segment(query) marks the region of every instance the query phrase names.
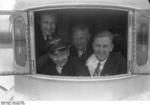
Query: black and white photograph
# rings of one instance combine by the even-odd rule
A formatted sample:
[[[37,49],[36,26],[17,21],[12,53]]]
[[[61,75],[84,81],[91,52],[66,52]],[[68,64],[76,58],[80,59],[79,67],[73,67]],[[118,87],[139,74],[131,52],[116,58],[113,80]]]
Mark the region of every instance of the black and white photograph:
[[[25,101],[80,101],[132,101],[150,101],[150,21],[150,0],[0,0],[0,101],[1,101],[0,105],[26,105]]]

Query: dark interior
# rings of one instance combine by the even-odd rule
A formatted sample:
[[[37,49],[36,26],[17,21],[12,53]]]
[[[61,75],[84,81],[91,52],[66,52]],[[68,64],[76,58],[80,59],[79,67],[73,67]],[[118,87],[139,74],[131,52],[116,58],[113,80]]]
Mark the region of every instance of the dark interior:
[[[61,35],[68,40],[69,43],[71,34],[70,36],[71,29],[74,25],[79,24],[85,24],[89,26],[92,37],[98,31],[107,29],[111,31],[114,35],[115,36],[114,40],[115,48],[114,46],[114,51],[118,51],[122,53],[126,58],[127,56],[127,31],[128,17],[128,13],[129,12],[120,10],[104,9],[57,9],[55,10],[48,10],[48,11],[57,16],[57,33]],[[44,11],[39,11],[35,12],[35,30],[37,26],[38,28],[39,13]],[[38,30],[34,31],[37,32],[37,31]]]

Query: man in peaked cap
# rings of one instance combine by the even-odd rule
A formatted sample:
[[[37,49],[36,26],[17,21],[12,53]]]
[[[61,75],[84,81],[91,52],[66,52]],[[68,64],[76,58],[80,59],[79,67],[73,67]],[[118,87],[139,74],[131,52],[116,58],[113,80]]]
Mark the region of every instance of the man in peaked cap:
[[[47,65],[46,66],[42,71],[41,74],[51,75],[55,75],[70,76],[88,76],[90,75],[88,70],[86,66],[78,59],[77,58],[69,57],[69,45],[60,39],[58,38],[56,38],[49,41],[48,45],[47,49],[48,48],[49,59],[50,59],[54,62],[52,62]]]

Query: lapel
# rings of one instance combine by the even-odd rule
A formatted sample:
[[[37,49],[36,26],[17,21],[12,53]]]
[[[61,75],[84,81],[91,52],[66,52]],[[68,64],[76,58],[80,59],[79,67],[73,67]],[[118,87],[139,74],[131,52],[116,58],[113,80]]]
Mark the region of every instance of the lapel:
[[[68,75],[69,77],[70,73],[70,69],[71,65],[69,61],[67,61],[67,62],[63,68],[62,71],[61,75],[66,76]]]
[[[104,65],[101,75],[102,76],[114,75],[116,73],[116,69],[115,65],[114,60],[111,54],[110,55],[107,60],[105,64]]]
[[[54,72],[53,70],[53,75],[60,75],[57,70],[56,68],[56,64],[54,68],[53,67]]]

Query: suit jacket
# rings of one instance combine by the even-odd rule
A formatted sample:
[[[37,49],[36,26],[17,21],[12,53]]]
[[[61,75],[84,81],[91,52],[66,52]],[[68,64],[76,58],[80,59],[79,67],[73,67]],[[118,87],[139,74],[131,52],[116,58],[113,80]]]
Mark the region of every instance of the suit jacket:
[[[37,58],[45,54],[46,52],[46,47],[45,49],[46,41],[45,42],[44,38],[41,32],[39,26],[38,29],[34,32],[36,33],[35,36],[35,44],[36,52],[36,56]]]
[[[45,54],[41,56],[36,60],[36,63],[37,67],[36,65],[37,69],[37,73],[41,74],[40,73],[42,72],[43,68],[44,68],[48,65],[53,63],[52,59],[50,59],[50,57],[48,53],[46,54]]]
[[[80,58],[78,55],[78,52],[75,46],[73,45],[72,45],[69,50],[70,54],[69,52],[70,56],[71,57],[75,57],[79,59],[85,64],[86,61],[93,52],[92,48],[89,44],[86,49]]]
[[[35,44],[36,52],[36,56],[37,58],[40,57],[48,52],[47,45],[47,40],[44,40],[44,38],[41,32],[41,30],[39,26],[37,26],[35,30],[35,34],[36,32],[35,37]],[[52,35],[52,38],[56,37],[57,35],[55,31]]]
[[[87,68],[82,62],[75,58],[69,58],[69,59],[65,65],[62,70],[62,72],[63,73],[59,74],[56,69],[56,64],[51,62],[51,63],[46,66],[44,67],[46,68],[44,68],[38,73],[42,74],[51,75],[55,75],[70,76],[89,76],[90,75],[88,69]]]
[[[127,62],[125,58],[120,54],[122,53],[111,53],[106,62],[104,65],[104,67],[101,73],[101,76],[114,75],[120,74],[124,74],[127,73]]]
[[[35,34],[36,32],[35,37],[35,42],[36,56],[36,61],[37,69],[37,73],[40,72],[40,71],[43,67],[53,61],[50,59],[49,60],[48,50],[47,46],[48,48],[48,40],[44,40],[44,38],[42,34],[39,26],[37,26],[36,29]],[[52,38],[54,38],[56,36],[56,32],[52,34]]]

